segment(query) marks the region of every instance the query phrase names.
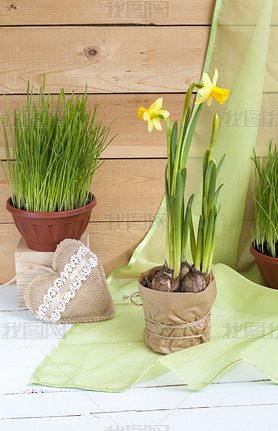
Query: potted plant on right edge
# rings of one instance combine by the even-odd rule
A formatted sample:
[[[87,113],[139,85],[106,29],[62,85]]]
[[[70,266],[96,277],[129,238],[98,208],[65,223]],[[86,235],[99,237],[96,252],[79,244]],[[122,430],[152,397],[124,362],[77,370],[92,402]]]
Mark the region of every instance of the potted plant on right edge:
[[[218,73],[216,69],[212,82],[205,72],[204,77],[204,84],[191,84],[186,95],[180,131],[176,120],[172,127],[169,117],[169,112],[162,109],[162,98],[158,99],[149,109],[139,108],[138,116],[148,122],[148,129],[151,133],[153,126],[158,130],[162,130],[160,120],[164,120],[166,124],[167,148],[168,161],[165,173],[165,189],[167,213],[167,253],[164,265],[152,268],[142,273],[138,280],[139,291],[143,305],[145,318],[144,341],[155,352],[166,354],[208,341],[210,337],[210,310],[216,296],[216,287],[214,275],[211,269],[215,242],[216,223],[218,211],[217,202],[221,186],[217,188],[216,180],[225,156],[225,154],[217,165],[213,157],[214,149],[219,126],[219,119],[217,113],[214,117],[209,149],[204,153],[203,164],[202,207],[196,235],[194,230],[191,209],[194,196],[191,196],[186,207],[184,201],[187,169],[186,168],[188,155],[193,135],[205,100],[210,106],[213,97],[221,104],[229,97],[229,91],[216,87]],[[190,102],[194,88],[198,88],[201,97],[195,103],[199,106],[191,113]],[[187,261],[187,244],[189,238],[193,263]]]
[[[266,158],[258,157],[254,150],[254,155],[253,159],[255,168],[255,186],[254,191],[255,209],[256,231],[255,236],[253,232],[253,239],[250,251],[254,257],[259,270],[268,287],[278,289],[278,154],[276,144],[273,149],[271,140],[269,144],[268,154]]]

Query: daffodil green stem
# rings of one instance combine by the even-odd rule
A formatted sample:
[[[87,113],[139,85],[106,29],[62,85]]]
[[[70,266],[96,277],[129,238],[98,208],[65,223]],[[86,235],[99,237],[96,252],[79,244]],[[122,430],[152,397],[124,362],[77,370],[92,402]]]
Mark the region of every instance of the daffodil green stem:
[[[193,263],[195,262],[196,254],[196,241],[194,229],[192,215],[192,211],[191,207],[188,207],[189,211],[189,224],[190,240],[191,256],[192,254]]]
[[[202,262],[203,252],[203,243],[204,223],[204,218],[202,214],[201,213],[199,220],[198,230],[197,239],[196,251],[194,264],[196,269],[199,271],[201,271]]]
[[[200,104],[192,117],[184,139],[182,149],[180,163],[180,169],[181,169],[186,166],[188,155],[192,140],[198,120],[202,109],[203,104]]]
[[[185,213],[184,197],[186,178],[186,167],[188,155],[194,133],[202,107],[200,104],[190,118],[190,103],[193,91],[197,84],[193,83],[189,88],[186,95],[184,104],[183,115],[179,133],[178,132],[178,124],[175,122],[172,129],[169,118],[164,118],[166,125],[167,149],[167,157],[168,161],[165,173],[165,185],[167,212],[167,261],[169,268],[173,270],[175,278],[179,276],[182,259],[185,259],[187,240],[188,242],[189,231],[191,232],[190,239],[195,257],[196,251],[196,241],[193,237],[193,226],[191,210],[191,205],[193,200],[193,196],[191,197],[190,204]]]
[[[216,184],[217,176],[224,160],[225,154],[221,159],[218,166],[213,158],[214,149],[217,137],[219,126],[219,119],[217,113],[214,117],[209,149],[205,153],[203,159],[203,180],[202,203],[202,212],[199,219],[197,234],[197,242],[193,227],[191,211],[192,201],[192,197],[188,202],[187,208],[189,221],[188,222],[190,232],[191,250],[193,261],[196,269],[205,273],[209,273],[211,270],[215,242],[216,222],[218,212],[217,207],[217,202],[220,190],[222,185],[216,189]]]
[[[200,105],[190,119],[190,103],[193,91],[196,85],[194,82],[189,88],[186,95],[185,100],[182,120],[179,133],[178,132],[178,125],[176,121],[172,129],[169,119],[165,119],[166,126],[168,167],[167,168],[167,181],[164,183],[167,188],[167,213],[168,219],[167,246],[168,250],[167,255],[169,268],[174,270],[174,279],[179,275],[181,263],[181,257],[185,250],[184,243],[188,241],[184,226],[185,222],[184,207],[184,195],[186,179],[186,165],[188,153],[201,108]],[[188,213],[186,227],[188,232],[189,218]],[[181,165],[181,155],[184,158]]]
[[[171,190],[172,170],[171,151],[171,136],[172,132],[171,123],[168,116],[168,118],[165,121],[166,125],[166,129],[167,145],[167,150],[168,168],[168,190],[170,196]]]
[[[186,161],[182,165],[180,162],[182,152],[185,145],[190,146],[191,141],[187,143],[187,132],[190,125],[194,120],[195,114],[190,117],[190,102],[193,91],[197,83],[193,83],[189,88],[186,94],[183,113],[182,121],[179,134],[174,164],[173,173],[171,192],[172,196],[176,195],[175,194],[176,180],[178,169],[183,169],[186,165]],[[189,147],[188,150],[189,152]]]
[[[182,248],[181,261],[184,262],[186,261],[186,251],[189,233],[189,221],[191,214],[191,208],[194,197],[194,194],[192,194],[188,202],[187,208],[186,208],[184,220],[183,224],[182,241]]]
[[[199,219],[197,234],[195,234],[192,215],[193,194],[189,200],[185,210],[184,197],[186,178],[186,168],[189,151],[195,130],[203,105],[199,104],[190,117],[190,101],[194,87],[203,88],[198,84],[192,83],[186,95],[181,126],[179,132],[177,121],[172,128],[169,118],[165,119],[167,142],[167,157],[168,161],[165,173],[165,184],[167,215],[167,255],[166,259],[169,267],[173,272],[173,279],[179,277],[182,262],[186,261],[186,253],[188,238],[190,237],[191,254],[196,269],[203,272],[207,272],[211,270],[215,239],[215,226],[217,215],[217,201],[221,186],[216,189],[216,182],[218,174],[224,159],[224,155],[217,166],[213,156],[216,141],[219,127],[219,118],[217,113],[214,117],[209,149],[205,153],[203,159],[203,181],[202,212]]]
[[[181,171],[179,170],[177,174],[176,194],[174,200],[174,272],[173,276],[175,280],[179,276],[181,264],[182,239],[182,230],[184,218],[184,194],[186,179],[186,167]]]

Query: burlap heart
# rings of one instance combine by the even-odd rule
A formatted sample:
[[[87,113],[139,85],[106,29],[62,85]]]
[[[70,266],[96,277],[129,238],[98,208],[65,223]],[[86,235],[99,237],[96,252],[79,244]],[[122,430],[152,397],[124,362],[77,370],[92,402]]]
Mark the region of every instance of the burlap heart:
[[[107,285],[105,274],[102,266],[97,257],[92,251],[79,241],[72,239],[66,239],[58,245],[54,255],[52,265],[54,270],[53,274],[49,274],[37,276],[28,286],[24,295],[26,304],[30,311],[39,319],[52,323],[70,323],[100,321],[111,318],[115,311],[111,295]]]

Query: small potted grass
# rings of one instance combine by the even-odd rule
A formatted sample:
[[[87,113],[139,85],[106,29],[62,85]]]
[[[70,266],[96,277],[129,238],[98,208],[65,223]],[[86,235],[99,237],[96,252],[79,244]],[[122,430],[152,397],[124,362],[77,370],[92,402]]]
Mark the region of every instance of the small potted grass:
[[[162,109],[162,98],[158,99],[149,109],[139,108],[138,117],[148,122],[148,129],[151,133],[153,126],[158,130],[162,130],[160,121],[164,120],[166,124],[167,150],[168,159],[165,174],[165,188],[167,215],[167,225],[166,236],[167,248],[164,264],[150,269],[142,273],[138,280],[139,292],[143,305],[145,318],[144,341],[155,352],[166,354],[208,341],[210,337],[210,310],[216,296],[216,285],[212,265],[215,244],[216,222],[219,209],[217,203],[221,186],[217,187],[217,177],[225,156],[217,164],[213,156],[219,125],[219,119],[217,113],[214,117],[209,147],[204,154],[203,162],[202,208],[198,223],[197,231],[194,230],[192,212],[193,194],[185,206],[184,195],[187,178],[187,162],[189,150],[196,126],[205,100],[210,106],[213,97],[222,105],[228,96],[230,91],[216,87],[218,73],[216,69],[212,83],[208,75],[204,73],[204,84],[191,84],[186,94],[181,125],[179,131],[177,121],[172,125],[169,118],[169,112]],[[195,87],[202,96],[195,102],[198,106],[191,112],[190,101]],[[187,245],[190,240],[191,256],[192,261],[188,256]]]
[[[255,168],[255,186],[254,190],[255,212],[256,229],[255,234],[252,232],[253,238],[251,248],[251,252],[254,257],[259,270],[267,285],[269,287],[278,289],[278,154],[276,144],[274,147],[270,140],[267,157],[258,157],[254,150],[253,160]]]
[[[39,251],[54,251],[57,244],[66,238],[79,239],[86,228],[89,221],[92,209],[96,204],[96,199],[90,190],[95,171],[101,166],[100,156],[112,139],[108,140],[111,124],[107,126],[95,120],[97,105],[92,112],[86,112],[87,96],[87,87],[82,97],[74,97],[74,91],[67,102],[63,88],[57,96],[57,108],[53,108],[53,96],[45,93],[45,77],[37,101],[33,92],[29,90],[29,82],[27,89],[27,104],[21,109],[15,108],[13,116],[13,124],[7,107],[7,126],[3,117],[1,117],[5,142],[6,164],[0,159],[10,191],[10,195],[6,207],[11,212],[16,226],[30,248]]]

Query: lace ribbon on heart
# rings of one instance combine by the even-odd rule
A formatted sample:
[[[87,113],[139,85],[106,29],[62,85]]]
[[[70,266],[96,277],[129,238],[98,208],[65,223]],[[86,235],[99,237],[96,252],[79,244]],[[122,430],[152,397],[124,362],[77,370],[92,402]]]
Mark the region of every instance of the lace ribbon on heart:
[[[56,322],[61,318],[61,314],[65,311],[68,302],[75,297],[76,292],[81,286],[82,282],[86,280],[91,273],[92,269],[98,265],[98,257],[85,246],[80,246],[76,254],[71,257],[70,262],[65,265],[64,270],[60,273],[60,277],[56,279],[43,298],[43,302],[35,313],[38,318],[42,320],[46,320],[52,323]]]

